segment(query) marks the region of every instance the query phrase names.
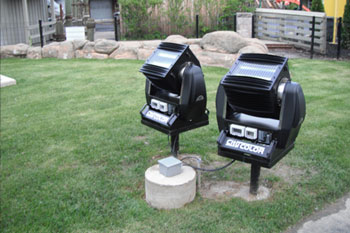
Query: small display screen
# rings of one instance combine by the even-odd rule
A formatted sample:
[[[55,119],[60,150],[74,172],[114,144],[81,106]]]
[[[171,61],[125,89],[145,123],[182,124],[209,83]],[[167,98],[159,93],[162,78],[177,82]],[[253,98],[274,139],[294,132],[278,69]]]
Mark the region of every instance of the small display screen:
[[[159,49],[158,49],[148,61],[148,64],[150,64],[158,66],[169,69],[177,60],[180,55],[179,53],[165,50]]]
[[[241,76],[252,77],[261,79],[271,81],[279,66],[280,65],[270,65],[258,64],[246,62],[241,62],[236,66],[235,66],[231,73],[233,75],[237,76]]]

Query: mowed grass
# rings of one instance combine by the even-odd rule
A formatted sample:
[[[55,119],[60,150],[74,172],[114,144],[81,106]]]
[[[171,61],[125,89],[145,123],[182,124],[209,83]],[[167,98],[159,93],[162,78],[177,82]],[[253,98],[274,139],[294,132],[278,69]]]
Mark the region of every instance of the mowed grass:
[[[261,182],[268,181],[272,189],[272,196],[266,201],[247,202],[237,198],[216,201],[203,198],[198,194],[195,200],[183,208],[175,210],[157,210],[148,206],[144,199],[144,172],[160,158],[170,155],[167,136],[141,124],[139,111],[145,103],[144,76],[138,72],[143,62],[124,60],[63,60],[49,59],[37,60],[15,59],[1,59],[1,73],[17,80],[17,86],[1,88],[1,232],[279,232],[332,201],[350,191],[350,62],[327,61],[298,59],[289,61],[292,79],[302,85],[307,103],[307,115],[294,148],[281,162],[293,170],[303,171],[302,177],[295,182],[289,183],[275,175],[261,176]],[[218,136],[215,109],[215,94],[219,81],[228,70],[223,68],[204,67],[210,114],[210,125],[180,135],[180,153],[201,155],[206,164],[218,160],[225,163],[228,159],[217,156],[216,140]],[[249,182],[249,168],[238,162],[234,166],[236,173],[230,168],[216,173],[208,178]]]

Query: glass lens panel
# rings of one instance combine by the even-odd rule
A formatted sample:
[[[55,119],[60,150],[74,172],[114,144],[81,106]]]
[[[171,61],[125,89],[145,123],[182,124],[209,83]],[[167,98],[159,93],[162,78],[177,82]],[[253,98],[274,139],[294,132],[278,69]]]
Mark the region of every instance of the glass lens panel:
[[[162,67],[167,69],[171,67],[177,60],[180,54],[176,52],[169,51],[160,49],[158,49],[148,62],[150,64]]]
[[[231,74],[233,75],[240,76],[245,76],[257,78],[270,81],[273,77],[278,68],[278,65],[271,65],[257,64],[246,62],[241,62],[232,70]]]

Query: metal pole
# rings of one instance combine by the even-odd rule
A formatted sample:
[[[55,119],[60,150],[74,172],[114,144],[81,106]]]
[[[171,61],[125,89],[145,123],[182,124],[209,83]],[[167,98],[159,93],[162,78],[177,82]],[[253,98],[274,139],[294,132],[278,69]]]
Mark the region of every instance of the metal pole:
[[[338,42],[337,49],[337,59],[341,58],[340,57],[341,47],[341,37],[342,31],[341,33],[342,27],[342,18],[341,16],[338,20],[337,31],[337,38]]]
[[[313,59],[314,47],[314,42],[315,26],[315,16],[313,16],[312,23],[312,28],[311,43],[311,49],[310,54],[311,52],[310,56],[310,59]]]
[[[255,195],[257,195],[259,186],[259,179],[261,167],[259,165],[252,163],[251,166],[251,170],[250,187],[250,194]]]
[[[115,41],[118,41],[118,25],[117,22],[118,24],[117,20],[117,16],[114,16],[114,27]]]
[[[41,47],[45,46],[44,45],[43,34],[42,24],[42,20],[39,20],[39,27],[40,39]]]
[[[252,18],[252,38],[255,38],[255,16],[253,13]]]
[[[234,17],[234,31],[237,32],[237,15],[235,12]]]
[[[300,0],[299,6],[299,10],[302,11],[302,9],[303,5],[302,0]]]
[[[196,18],[196,38],[199,38],[199,16],[197,13]]]
[[[176,157],[177,157],[178,152],[179,148],[179,134],[175,134],[177,135],[171,135],[171,152],[175,158]]]

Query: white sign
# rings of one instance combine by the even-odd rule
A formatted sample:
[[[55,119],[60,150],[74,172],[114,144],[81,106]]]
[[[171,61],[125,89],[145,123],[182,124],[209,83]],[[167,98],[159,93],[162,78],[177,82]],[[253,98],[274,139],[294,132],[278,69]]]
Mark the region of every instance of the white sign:
[[[146,117],[164,124],[168,124],[167,123],[169,119],[169,117],[165,115],[161,114],[151,110],[149,110],[146,115]]]
[[[65,28],[66,32],[66,39],[67,41],[78,40],[85,40],[85,27],[81,26],[74,26],[70,27],[67,27]]]
[[[265,148],[260,146],[254,145],[252,144],[239,141],[230,139],[228,139],[225,145],[236,149],[241,149],[241,150],[255,153],[263,155],[265,150]]]

